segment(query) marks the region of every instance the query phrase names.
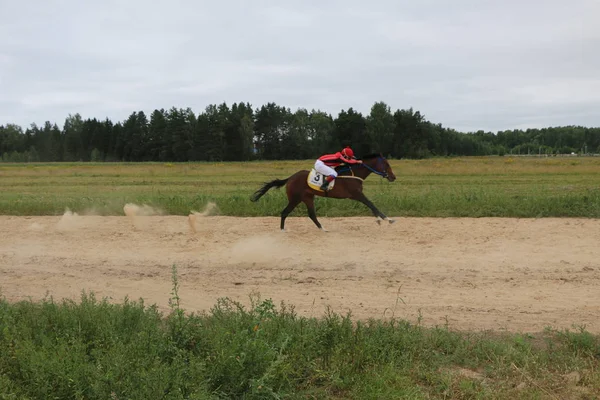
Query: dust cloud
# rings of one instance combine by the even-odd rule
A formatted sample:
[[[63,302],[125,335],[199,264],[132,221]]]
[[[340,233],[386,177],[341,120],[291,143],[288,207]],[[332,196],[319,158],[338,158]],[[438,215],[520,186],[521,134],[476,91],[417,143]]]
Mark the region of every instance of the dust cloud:
[[[191,212],[188,216],[188,224],[192,232],[197,233],[197,228],[198,218],[206,217],[212,215],[218,215],[218,208],[215,202],[209,202],[201,213],[193,210]]]
[[[67,207],[64,213],[56,225],[56,229],[60,231],[70,231],[78,229],[84,227],[84,221],[80,217],[78,213],[72,211]]]
[[[133,225],[135,229],[141,229],[139,230],[148,229],[150,221],[147,217],[157,216],[165,214],[161,209],[144,204],[142,206],[132,203],[128,203],[122,208],[125,214]]]

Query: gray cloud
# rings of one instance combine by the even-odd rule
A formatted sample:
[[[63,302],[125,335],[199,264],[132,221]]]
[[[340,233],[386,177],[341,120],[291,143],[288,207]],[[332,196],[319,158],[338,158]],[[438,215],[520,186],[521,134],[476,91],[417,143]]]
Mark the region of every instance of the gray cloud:
[[[538,127],[572,124],[600,126],[600,25],[595,21],[600,13],[600,2],[589,0],[560,1],[556,0],[500,1],[470,0],[372,1],[342,0],[290,2],[230,0],[219,2],[185,0],[157,3],[138,0],[90,2],[70,0],[38,2],[34,8],[27,3],[0,0],[0,124],[16,123],[26,127],[33,122],[41,125],[47,120],[61,124],[69,113],[80,112],[82,116],[122,120],[135,110],[189,106],[199,112],[209,104],[242,101],[257,106],[273,101],[291,108],[321,109],[334,115],[350,106],[366,114],[375,101],[386,101],[393,109],[414,107],[431,120],[463,131]]]

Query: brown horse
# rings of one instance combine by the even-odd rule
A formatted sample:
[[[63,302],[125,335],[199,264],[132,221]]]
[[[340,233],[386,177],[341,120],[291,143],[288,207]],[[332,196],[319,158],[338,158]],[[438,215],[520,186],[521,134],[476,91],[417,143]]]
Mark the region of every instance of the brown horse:
[[[381,154],[377,153],[362,157],[363,164],[345,164],[337,167],[338,177],[333,181],[334,187],[324,193],[317,185],[312,187],[308,185],[309,170],[300,170],[286,179],[282,180],[276,179],[266,183],[251,196],[251,201],[255,202],[272,188],[279,188],[285,185],[288,203],[281,213],[280,229],[284,232],[285,219],[301,201],[306,205],[309,217],[319,229],[325,231],[316,216],[314,205],[314,197],[319,196],[340,199],[350,199],[358,201],[366,205],[377,218],[377,223],[380,224],[382,219],[387,220],[390,224],[396,222],[379,211],[374,205],[363,193],[363,181],[372,173],[378,174],[392,183],[396,178],[388,162]],[[320,176],[321,180],[325,176]]]

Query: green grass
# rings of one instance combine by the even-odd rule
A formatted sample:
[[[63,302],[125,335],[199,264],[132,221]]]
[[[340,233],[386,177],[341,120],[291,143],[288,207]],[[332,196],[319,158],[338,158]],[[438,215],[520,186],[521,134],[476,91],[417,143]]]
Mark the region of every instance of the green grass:
[[[148,204],[174,215],[188,215],[191,210],[200,211],[210,202],[216,202],[220,215],[241,216],[278,216],[286,203],[284,191],[273,189],[255,204],[248,197],[265,181],[277,178],[282,179],[301,169],[311,169],[312,160],[298,161],[231,163],[150,163],[118,164],[86,163],[0,164],[0,215],[60,215],[68,208],[77,213],[91,212],[102,215],[122,215],[125,203]],[[396,182],[390,183],[372,174],[365,182],[365,193],[385,213],[393,216],[448,217],[600,217],[600,158],[589,157],[563,158],[484,157],[418,160],[392,160],[391,164],[398,178]],[[316,202],[318,216],[370,216],[370,211],[363,205],[354,201],[319,198]],[[301,205],[292,215],[306,216],[305,208]]]
[[[163,316],[155,307],[126,299],[121,305],[98,300],[92,294],[83,294],[79,303],[65,300],[58,304],[50,298],[37,303],[26,301],[12,304],[0,299],[0,399],[184,399],[235,398],[258,399],[278,398],[351,399],[534,399],[557,398],[592,399],[600,395],[600,338],[583,330],[563,331],[547,330],[538,334],[455,333],[445,327],[427,328],[400,320],[354,321],[351,316],[329,312],[319,318],[298,317],[290,304],[278,306],[253,294],[249,308],[223,297],[207,314],[187,314],[179,306],[177,274],[174,266],[171,312]]]

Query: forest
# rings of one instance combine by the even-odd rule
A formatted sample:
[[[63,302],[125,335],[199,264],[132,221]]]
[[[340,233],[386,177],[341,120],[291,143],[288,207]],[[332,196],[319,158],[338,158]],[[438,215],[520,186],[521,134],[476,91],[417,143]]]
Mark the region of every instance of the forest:
[[[418,159],[443,156],[465,156],[543,154],[547,155],[600,153],[600,127],[566,126],[521,130],[462,132],[427,120],[423,114],[410,108],[393,110],[384,102],[375,102],[366,116],[352,108],[342,111],[335,117],[323,111],[300,108],[295,111],[272,102],[255,109],[249,103],[211,104],[197,114],[190,108],[156,109],[149,115],[140,110],[132,112],[124,122],[93,118],[83,119],[79,113],[68,114],[61,130],[55,122],[48,121],[41,127],[34,124],[26,128],[13,124],[0,125],[0,155],[3,162],[67,162],[71,161],[116,162],[138,162],[149,161],[172,162],[203,161],[296,160],[315,158],[324,153],[338,151],[342,146],[351,145],[358,155],[379,152],[392,159]]]

